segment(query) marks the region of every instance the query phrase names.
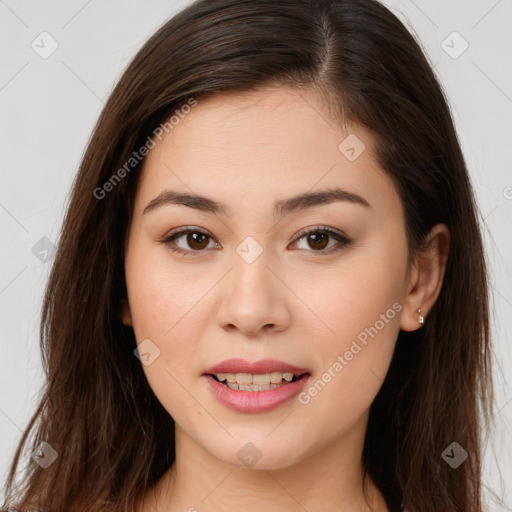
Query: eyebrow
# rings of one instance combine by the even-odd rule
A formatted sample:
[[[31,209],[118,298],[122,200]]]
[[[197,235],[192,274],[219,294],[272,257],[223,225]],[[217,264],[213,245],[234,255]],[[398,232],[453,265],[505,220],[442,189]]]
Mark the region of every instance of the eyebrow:
[[[368,201],[359,195],[340,188],[332,188],[325,190],[312,192],[308,192],[283,200],[277,201],[274,206],[273,213],[275,217],[280,218],[291,213],[321,205],[328,204],[334,202],[347,202],[360,205],[367,208],[372,208]],[[165,190],[147,204],[143,211],[144,215],[162,206],[170,204],[182,205],[216,215],[229,215],[229,209],[227,205],[204,196],[183,192],[178,192],[170,190]]]

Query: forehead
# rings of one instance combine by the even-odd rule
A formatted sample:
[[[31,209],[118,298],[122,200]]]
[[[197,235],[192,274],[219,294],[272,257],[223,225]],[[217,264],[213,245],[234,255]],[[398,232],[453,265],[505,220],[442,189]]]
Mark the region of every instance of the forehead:
[[[278,199],[318,188],[341,186],[356,193],[364,193],[369,202],[386,207],[386,201],[396,202],[397,195],[390,179],[379,167],[374,157],[373,145],[375,141],[372,133],[362,126],[347,124],[346,129],[331,121],[317,92],[313,90],[297,90],[285,88],[265,88],[257,91],[224,94],[197,100],[197,104],[175,118],[179,120],[168,133],[164,132],[161,140],[155,139],[156,147],[149,152],[144,161],[138,192],[139,200],[146,203],[166,187],[215,197],[228,204],[240,199],[240,194],[262,200],[271,195]]]

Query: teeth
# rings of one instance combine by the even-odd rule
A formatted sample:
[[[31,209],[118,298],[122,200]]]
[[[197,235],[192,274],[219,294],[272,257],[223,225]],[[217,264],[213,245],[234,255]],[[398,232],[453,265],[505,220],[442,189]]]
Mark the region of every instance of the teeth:
[[[247,385],[252,384],[252,380],[253,376],[251,374],[237,373],[236,376],[236,383],[238,384],[242,384]]]
[[[244,387],[251,387],[251,385],[262,387],[272,384],[280,384],[284,380],[290,383],[295,375],[292,373],[273,372],[262,374],[230,373],[220,373],[215,375],[220,382],[227,381],[228,386],[234,389],[244,389]],[[233,383],[235,387],[228,385]],[[237,384],[242,386],[236,386]]]
[[[280,387],[286,384],[282,383],[277,384],[272,383],[261,385],[257,385],[253,384],[247,385],[227,382],[227,386],[230,388],[235,390],[254,391],[264,391],[275,388]]]

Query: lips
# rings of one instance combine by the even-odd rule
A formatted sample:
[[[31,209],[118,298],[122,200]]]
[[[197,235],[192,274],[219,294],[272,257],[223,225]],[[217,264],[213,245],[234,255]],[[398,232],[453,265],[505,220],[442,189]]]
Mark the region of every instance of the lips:
[[[311,376],[307,368],[303,368],[280,361],[270,359],[253,362],[242,359],[229,359],[208,368],[202,377],[206,379],[213,394],[223,405],[238,412],[251,413],[266,412],[287,402],[299,393]],[[264,379],[271,377],[276,381],[281,379],[280,383],[267,383],[262,386],[242,384],[256,377]]]
[[[240,358],[233,358],[221,362],[209,368],[205,372],[206,375],[213,375],[221,373],[231,373],[260,374],[276,372],[287,373],[292,373],[298,375],[309,373],[309,370],[305,368],[301,368],[282,361],[267,359],[255,362],[251,362]]]

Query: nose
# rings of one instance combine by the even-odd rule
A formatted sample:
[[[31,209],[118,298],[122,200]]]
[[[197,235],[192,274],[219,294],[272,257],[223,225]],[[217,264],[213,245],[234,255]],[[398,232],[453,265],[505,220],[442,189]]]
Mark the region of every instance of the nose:
[[[283,331],[289,326],[291,317],[288,301],[292,295],[283,282],[287,280],[279,276],[279,270],[273,267],[264,251],[256,260],[249,263],[235,253],[233,257],[233,266],[231,270],[223,281],[222,289],[218,290],[221,304],[217,312],[217,322],[225,330],[238,330],[247,336],[253,337]]]

